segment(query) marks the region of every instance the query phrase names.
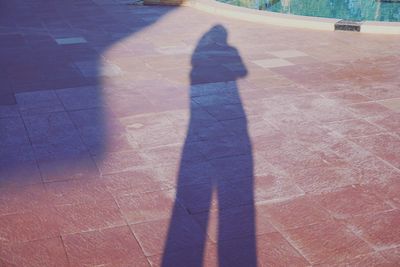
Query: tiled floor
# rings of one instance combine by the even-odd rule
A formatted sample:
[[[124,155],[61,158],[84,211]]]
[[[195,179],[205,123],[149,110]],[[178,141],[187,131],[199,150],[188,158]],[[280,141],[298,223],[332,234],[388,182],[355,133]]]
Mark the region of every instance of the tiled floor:
[[[188,8],[128,6],[127,1],[109,0],[66,1],[62,0],[0,1],[0,266],[230,266],[400,266],[400,53],[398,47],[400,37],[340,32],[324,32],[275,27],[229,20]]]

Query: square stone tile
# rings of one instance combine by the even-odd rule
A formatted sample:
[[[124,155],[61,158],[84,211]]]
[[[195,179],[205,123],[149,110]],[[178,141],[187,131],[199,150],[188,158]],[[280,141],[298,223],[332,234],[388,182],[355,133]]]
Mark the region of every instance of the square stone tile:
[[[400,211],[396,209],[395,210],[379,213],[375,213],[364,215],[354,217],[347,220],[347,226],[354,232],[369,243],[372,244],[377,251],[392,247],[398,247],[400,243],[400,231],[399,227],[400,221]]]
[[[267,52],[270,54],[283,59],[285,58],[289,58],[302,57],[308,56],[307,54],[298,50],[278,50],[280,51],[275,51]]]
[[[109,77],[119,76],[122,75],[122,71],[118,66],[111,63],[107,63],[99,61],[83,61],[79,62],[74,62],[77,67],[85,77],[98,77],[102,76]]]
[[[94,86],[92,87],[82,87],[61,89],[55,90],[57,95],[63,104],[66,110],[75,110],[93,108],[97,107],[101,107],[105,105],[105,100],[102,95],[103,94],[102,89]]]
[[[49,113],[54,112],[63,111],[64,107],[53,90],[43,90],[45,91],[40,91],[19,93],[15,95],[18,106],[22,115],[32,115]]]
[[[354,216],[362,214],[382,212],[393,209],[381,199],[379,197],[359,186],[349,186],[343,188],[339,191],[327,193],[312,197],[313,200],[326,209],[331,212],[333,216],[340,219]]]
[[[174,211],[175,216],[178,213],[183,215],[187,213],[177,201],[175,197],[175,190],[171,191],[161,191],[149,193],[142,194],[138,196],[125,196],[116,199],[123,215],[129,224],[141,223],[143,222],[159,220],[161,219],[170,218]]]
[[[57,219],[60,227],[60,232],[63,234],[69,234],[102,229],[126,225],[125,221],[122,216],[117,205],[113,198],[108,200],[104,200],[94,203],[72,204],[57,206],[55,207]]]
[[[318,203],[314,202],[308,197],[296,197],[288,200],[266,204],[261,203],[256,205],[258,213],[263,214],[268,219],[270,223],[280,230],[296,228],[323,222],[328,221],[332,219],[328,212],[318,205]]]
[[[139,267],[149,266],[135,238],[130,230],[127,226],[106,229],[68,235],[62,237],[64,242],[67,254],[71,265],[79,267],[90,266],[132,266]]]
[[[367,150],[384,160],[385,160],[397,168],[400,168],[400,154],[398,153],[400,148],[400,137],[390,134],[383,133],[383,134],[374,135],[362,137],[351,139],[356,143]]]
[[[171,218],[137,224],[130,225],[133,232],[144,252],[145,256],[151,256],[163,253],[167,246],[168,252],[173,252],[183,250],[190,248],[195,249],[200,246],[205,238],[206,233],[202,230],[194,219],[188,215],[179,215]]]
[[[400,112],[400,98],[393,98],[395,99],[390,99],[378,101],[376,102],[378,103],[397,112]]]
[[[60,45],[65,45],[78,44],[85,43],[87,42],[85,38],[83,37],[71,37],[67,38],[56,38],[55,41]]]
[[[4,245],[30,241],[41,239],[58,237],[60,235],[58,222],[54,215],[52,208],[43,208],[41,209],[36,209],[23,213],[16,213],[0,216],[0,244]]]
[[[220,242],[218,246],[220,252],[223,257],[220,262],[222,266],[238,267],[245,266],[297,266],[301,267],[310,266],[310,263],[279,233],[275,232],[257,236],[256,239],[252,238],[237,239]]]
[[[294,65],[294,64],[287,60],[279,58],[274,58],[272,59],[257,60],[251,61],[254,63],[259,66],[267,69],[272,68],[274,68],[288,66]]]
[[[325,223],[315,224],[285,231],[285,236],[291,241],[291,245],[293,246],[313,265],[325,263],[331,265],[337,263],[344,262],[361,255],[373,252],[373,249],[364,241],[358,237],[344,226],[336,222]]]
[[[0,264],[6,264],[3,266],[30,266],[34,267],[51,266],[56,266],[65,267],[70,266],[64,249],[64,246],[60,237],[54,237],[56,238],[44,239],[10,245],[3,246],[0,250]]]
[[[28,145],[30,141],[29,140],[23,121],[20,117],[10,117],[8,118],[0,118],[0,147],[3,146],[11,146],[24,145]]]

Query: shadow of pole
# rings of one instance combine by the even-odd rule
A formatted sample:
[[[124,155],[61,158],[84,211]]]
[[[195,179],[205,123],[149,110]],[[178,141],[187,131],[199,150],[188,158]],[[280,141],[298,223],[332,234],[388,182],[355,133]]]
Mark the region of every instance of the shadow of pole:
[[[249,267],[257,265],[256,255],[253,188],[253,169],[252,148],[247,129],[247,119],[242,104],[236,80],[247,75],[247,71],[237,50],[227,43],[227,30],[221,25],[216,25],[201,37],[192,56],[192,61],[190,96],[190,120],[180,162],[175,203],[164,248],[162,266],[202,266],[207,257],[205,249],[210,240],[217,243],[219,266],[245,266]],[[213,227],[218,227],[216,236],[206,230],[209,224]],[[238,238],[244,237],[246,241],[234,242]],[[204,168],[198,168],[198,164],[203,164]],[[184,254],[176,252],[183,249]],[[213,201],[213,195],[218,199]]]

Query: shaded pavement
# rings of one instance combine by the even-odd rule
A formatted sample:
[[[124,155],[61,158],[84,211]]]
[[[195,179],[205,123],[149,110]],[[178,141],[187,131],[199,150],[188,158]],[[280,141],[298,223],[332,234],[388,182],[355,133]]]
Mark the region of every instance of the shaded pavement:
[[[126,1],[101,0],[69,1],[21,0],[17,1],[0,1],[0,232],[0,266],[256,266],[296,266],[323,265],[397,266],[399,261],[400,115],[399,37],[335,32],[305,31],[254,24],[220,18],[188,8],[128,6]]]

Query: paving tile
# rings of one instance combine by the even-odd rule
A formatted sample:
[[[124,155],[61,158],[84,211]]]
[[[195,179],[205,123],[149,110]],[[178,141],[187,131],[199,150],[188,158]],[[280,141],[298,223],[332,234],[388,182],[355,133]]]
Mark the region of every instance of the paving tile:
[[[398,209],[390,211],[380,213],[370,214],[357,216],[347,220],[347,226],[355,233],[370,244],[377,250],[381,250],[393,247],[398,247],[400,242],[400,229],[397,227],[399,223],[400,217],[400,213]]]
[[[16,100],[19,108],[22,115],[26,115],[43,114],[53,112],[63,111],[64,107],[53,90],[44,90],[46,91],[41,91],[20,93],[16,94]]]
[[[36,185],[21,186],[12,188],[6,187],[0,188],[0,215],[10,214],[13,213],[26,212],[32,210],[33,208],[46,207],[50,205],[48,196],[43,185],[41,183]]]
[[[14,187],[38,184],[42,183],[41,174],[36,161],[33,160],[29,161],[25,161],[19,162],[15,160],[11,160],[11,162],[5,163],[0,163],[0,188],[4,187],[8,188],[9,187]]]
[[[354,104],[371,101],[371,99],[358,93],[354,92],[351,90],[349,90],[345,91],[334,92],[323,94],[323,96],[331,99],[335,99],[335,100],[345,104]]]
[[[400,138],[396,136],[389,134],[378,134],[380,135],[375,135],[353,139],[352,140],[369,151],[373,153],[384,160],[385,160],[397,168],[400,168],[400,159],[398,154],[400,143]]]
[[[201,266],[214,267],[220,266],[219,264],[221,256],[218,256],[217,247],[214,243],[208,242],[205,246],[204,250],[199,248],[195,249],[191,248],[181,250],[162,255],[158,255],[147,257],[152,267],[162,266],[171,267]]]
[[[56,213],[59,217],[60,230],[62,234],[69,234],[101,229],[119,226],[126,225],[125,221],[122,216],[117,205],[113,199],[104,200],[94,203],[71,204],[58,206],[55,207]]]
[[[60,235],[58,221],[54,217],[54,213],[52,209],[46,208],[47,209],[34,210],[30,212],[9,214],[0,216],[0,243],[6,245],[36,240],[40,239],[53,238]]]
[[[18,145],[25,145],[29,144],[29,141],[27,133],[25,129],[24,123],[20,117],[11,117],[9,118],[4,118],[0,119],[0,146],[4,146],[11,145],[9,146]]]
[[[221,266],[258,266],[310,266],[309,262],[279,233],[271,233],[258,236],[256,241],[251,238],[243,239],[237,239],[229,241],[225,241],[219,244],[219,248],[224,257],[221,262]]]
[[[44,239],[33,241],[16,244],[8,246],[3,246],[0,250],[0,263],[6,266],[18,266],[25,267],[30,266],[34,267],[53,266],[70,266],[67,258],[61,238],[57,237],[56,238]]]
[[[68,150],[62,150],[62,152],[56,151],[45,151],[51,155],[47,155],[45,159],[40,159],[39,155],[38,165],[41,172],[43,181],[47,182],[56,181],[68,180],[73,179],[83,179],[97,177],[100,175],[99,170],[96,165],[91,156],[86,153],[75,152],[71,152],[67,149]],[[54,158],[48,158],[48,157],[55,156]],[[37,154],[43,154],[41,151]],[[57,155],[59,153],[62,155]]]
[[[211,241],[217,244],[223,241],[260,235],[277,231],[272,225],[263,210],[259,205],[255,206],[243,206],[220,210],[213,210],[209,212],[202,213],[194,215],[197,221],[207,233]]]
[[[314,266],[355,266],[359,267],[366,266],[391,266],[391,263],[378,253],[376,251],[375,253],[371,253],[363,255],[358,256],[354,258],[344,262],[336,264],[328,263],[330,264],[320,264]]]
[[[108,191],[116,198],[126,196],[135,197],[145,193],[153,192],[171,188],[171,185],[165,181],[159,178],[156,170],[152,169],[143,169],[145,170],[140,170],[121,172],[103,176],[100,183],[105,185]],[[162,172],[164,175],[166,173]]]
[[[332,219],[328,212],[321,207],[318,203],[314,202],[308,197],[296,197],[290,199],[279,202],[274,202],[269,204],[265,204],[261,203],[256,206],[259,213],[265,214],[264,216],[268,219],[275,228],[282,230],[297,228],[314,224],[321,223],[328,221]]]
[[[19,115],[19,110],[17,106],[15,105],[0,105],[0,118],[14,117],[18,117]],[[16,103],[14,99],[14,104]]]
[[[31,116],[25,116],[24,121],[29,134],[30,139],[33,144],[68,144],[79,145],[81,141],[78,133],[67,113],[63,112],[53,113],[43,114]]]
[[[400,115],[399,113],[395,113],[383,118],[371,119],[370,121],[375,124],[386,129],[386,130],[390,131],[394,133],[400,134]]]
[[[341,224],[335,222],[325,223],[315,224],[308,226],[285,231],[286,235],[285,236],[296,249],[312,264],[320,264],[324,263],[329,264],[344,262],[357,256],[373,252],[372,248],[369,247],[368,244],[348,230]]]
[[[87,41],[82,37],[70,37],[68,38],[56,38],[55,41],[60,45],[70,45],[75,44],[86,43]]]
[[[66,110],[75,110],[92,108],[104,106],[105,102],[104,98],[102,97],[102,93],[101,89],[93,86],[91,87],[83,87],[60,89],[54,91],[62,103]]]
[[[397,246],[397,248],[394,248],[381,251],[380,252],[388,261],[395,265],[399,262],[400,258],[400,250]]]
[[[394,99],[390,99],[378,101],[377,102],[382,105],[393,110],[394,111],[399,112],[400,110],[400,98],[396,98]]]
[[[149,266],[135,238],[130,230],[126,225],[121,227],[118,227],[75,234],[63,236],[63,239],[70,264],[74,266],[102,265],[119,266]]]
[[[350,105],[349,108],[355,115],[362,118],[375,117],[385,117],[391,114],[393,111],[386,107],[382,105],[375,102],[367,102],[365,103],[361,103]]]
[[[96,61],[81,61],[79,62],[75,62],[75,64],[82,74],[86,77],[111,77],[120,76],[122,75],[122,71],[117,65],[109,63],[104,63]]]
[[[102,175],[110,174],[115,173],[126,171],[134,170],[141,166],[142,168],[144,161],[143,156],[136,151],[129,150],[127,151],[123,151],[111,153],[107,153],[103,155],[98,155],[94,157],[94,159],[99,170]]]
[[[268,53],[277,57],[282,58],[291,58],[300,57],[309,56],[305,53],[297,50],[281,50],[277,51],[268,51]]]
[[[354,186],[345,187],[338,191],[323,194],[313,197],[313,200],[317,202],[322,206],[331,212],[332,215],[337,218],[345,218],[354,216],[362,214],[382,212],[383,211],[391,210],[393,208],[388,205],[381,199],[377,196],[365,190],[361,187],[352,185]]]
[[[270,68],[274,68],[288,66],[294,65],[294,64],[287,60],[279,58],[275,58],[273,59],[256,60],[252,62],[259,66],[267,69]]]
[[[129,224],[141,223],[149,221],[154,221],[167,218],[169,218],[174,211],[174,216],[177,214],[186,214],[186,212],[183,208],[175,199],[175,191],[158,191],[156,192],[142,194],[138,196],[125,196],[117,198],[117,202],[120,208],[122,214]]]
[[[177,216],[170,219],[166,219],[138,224],[130,225],[133,232],[143,250],[143,251],[146,256],[150,256],[168,252],[171,253],[189,248],[197,249],[201,245],[206,234],[201,230],[199,226],[192,218],[187,215],[183,215],[181,216]]]
[[[339,133],[345,137],[357,137],[378,134],[384,132],[385,132],[385,130],[367,122],[368,121],[360,119],[358,120],[349,120],[337,122],[333,122],[326,125],[328,128],[335,132]]]
[[[88,203],[98,203],[105,200],[113,199],[113,197],[104,183],[103,179],[93,179],[90,177],[84,178],[86,179],[60,181],[45,183],[46,191],[48,195],[50,203],[57,205],[70,205]]]

